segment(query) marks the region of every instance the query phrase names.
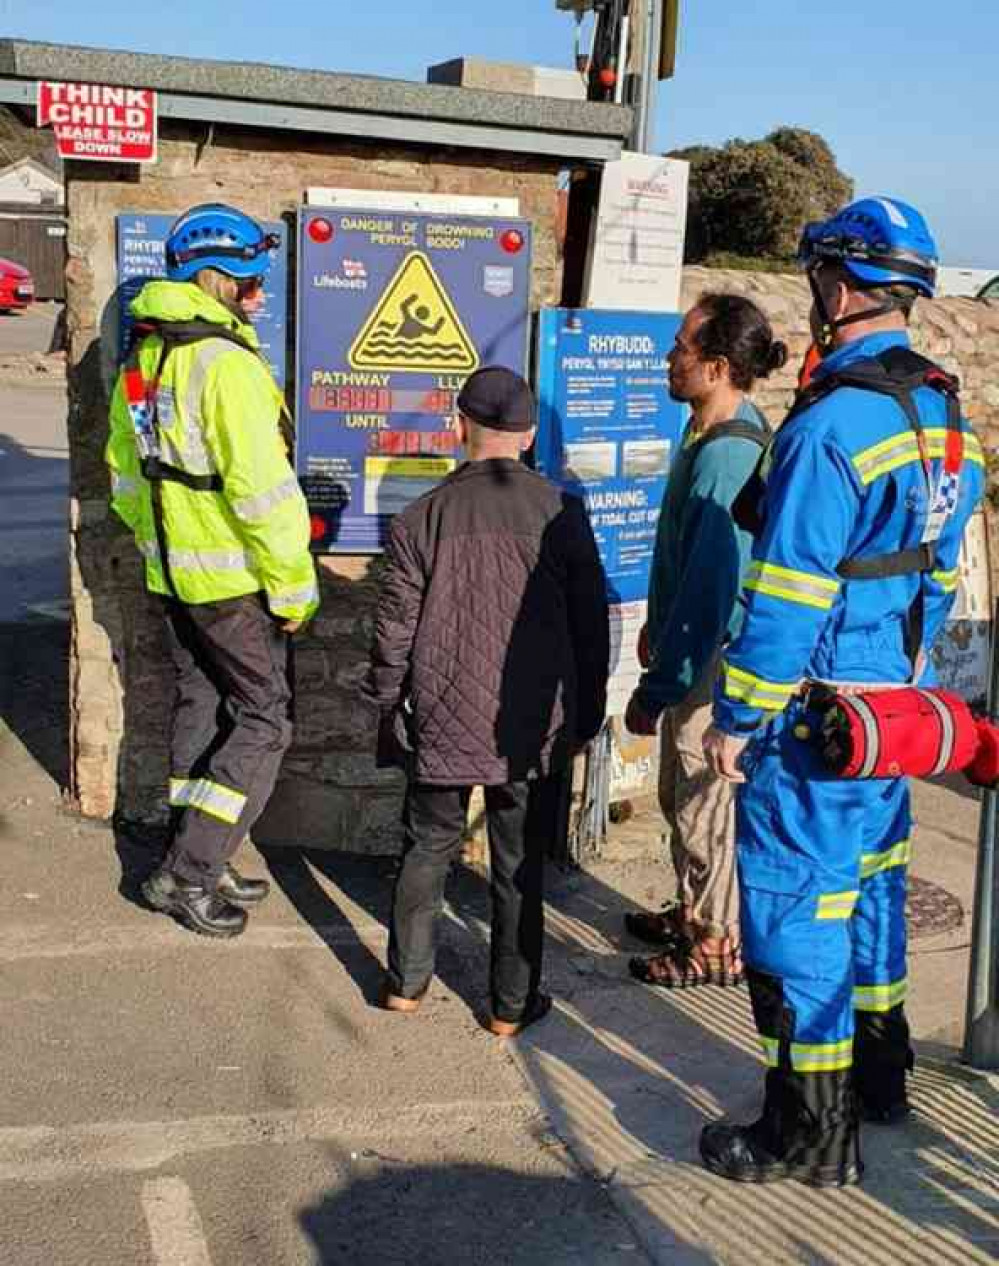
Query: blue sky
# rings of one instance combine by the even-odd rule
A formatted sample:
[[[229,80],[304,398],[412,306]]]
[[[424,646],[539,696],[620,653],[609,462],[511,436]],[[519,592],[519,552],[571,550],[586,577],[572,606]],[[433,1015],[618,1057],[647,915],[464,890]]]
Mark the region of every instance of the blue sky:
[[[758,137],[780,124],[805,126],[824,134],[859,193],[891,193],[917,204],[932,222],[945,264],[999,268],[999,116],[995,69],[999,54],[999,6],[986,0],[910,0],[903,5],[847,0],[819,5],[806,0],[683,0],[677,78],[662,86],[658,115],[658,147],[720,142],[733,136]],[[0,0],[0,34],[56,42],[273,63],[423,80],[427,65],[461,55],[568,66],[572,56],[573,22],[549,0],[508,0],[504,5],[462,0],[380,0],[366,4],[343,0],[277,4],[254,0],[223,4],[176,0],[160,7],[128,0]]]

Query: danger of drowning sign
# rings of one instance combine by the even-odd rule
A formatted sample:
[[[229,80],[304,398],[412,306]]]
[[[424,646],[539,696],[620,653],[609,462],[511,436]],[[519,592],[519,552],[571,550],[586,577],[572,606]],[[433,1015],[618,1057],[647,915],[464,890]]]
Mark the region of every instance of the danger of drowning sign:
[[[145,163],[156,162],[157,123],[157,97],[153,90],[113,86],[47,81],[39,81],[37,96],[37,123],[39,127],[53,126],[60,157],[86,160]]]

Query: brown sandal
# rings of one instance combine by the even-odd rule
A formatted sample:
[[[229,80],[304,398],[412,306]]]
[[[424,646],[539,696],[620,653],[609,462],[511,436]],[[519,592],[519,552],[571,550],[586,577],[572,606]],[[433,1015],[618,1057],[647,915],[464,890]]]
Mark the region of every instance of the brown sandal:
[[[669,989],[696,988],[704,985],[739,986],[744,980],[743,964],[737,948],[709,955],[701,945],[695,944],[669,950],[659,955],[645,959],[636,956],[629,961],[629,970],[632,976],[643,983]]]
[[[625,927],[630,934],[646,943],[659,946],[673,946],[677,941],[687,939],[687,931],[683,906],[678,903],[669,903],[659,912],[629,912],[624,917]]]

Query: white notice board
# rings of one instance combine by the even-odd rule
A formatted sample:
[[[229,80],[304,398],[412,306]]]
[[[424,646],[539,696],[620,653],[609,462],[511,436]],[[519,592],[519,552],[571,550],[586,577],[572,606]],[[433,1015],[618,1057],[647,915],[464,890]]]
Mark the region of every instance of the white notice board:
[[[677,312],[679,305],[687,214],[689,164],[683,160],[625,152],[620,160],[606,164],[602,176],[599,209],[590,249],[583,307],[652,312]]]

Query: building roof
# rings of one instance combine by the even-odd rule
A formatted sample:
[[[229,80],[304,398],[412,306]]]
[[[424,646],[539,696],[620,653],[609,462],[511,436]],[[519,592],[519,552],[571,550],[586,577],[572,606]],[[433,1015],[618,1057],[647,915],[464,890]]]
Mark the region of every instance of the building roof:
[[[25,156],[0,168],[0,178],[8,174],[26,167],[30,167],[56,185],[62,186],[62,178],[59,173],[40,160],[30,156]]]
[[[0,39],[0,101],[33,105],[37,80],[97,83],[157,90],[161,117],[267,128],[328,133],[406,143],[455,146],[529,153],[566,160],[606,160],[618,157],[631,127],[631,110],[619,105],[572,101],[258,64],[181,58]]]

